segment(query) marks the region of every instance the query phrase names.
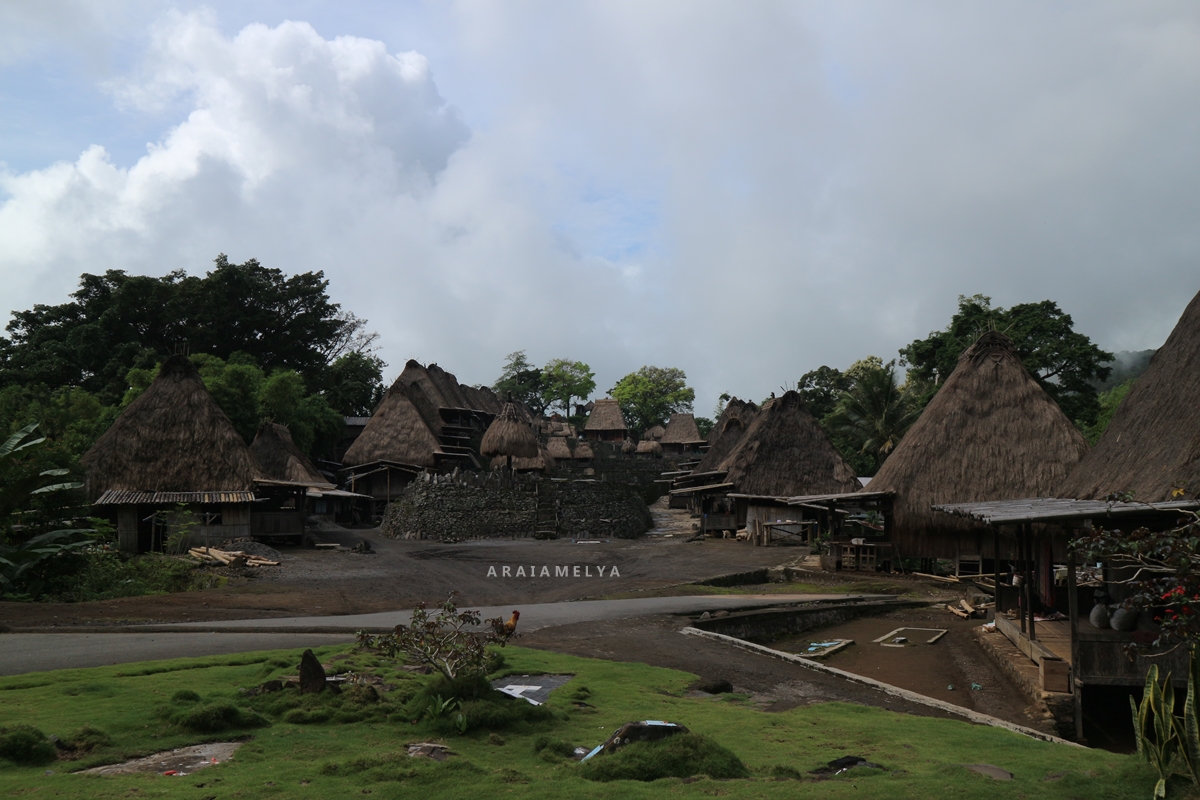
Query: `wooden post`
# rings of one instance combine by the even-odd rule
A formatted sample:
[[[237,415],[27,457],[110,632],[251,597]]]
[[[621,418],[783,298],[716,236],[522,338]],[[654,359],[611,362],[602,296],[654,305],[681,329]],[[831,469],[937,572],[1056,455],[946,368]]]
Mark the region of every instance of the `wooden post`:
[[[118,548],[121,553],[135,554],[139,553],[138,532],[138,510],[136,506],[119,506],[117,515]]]
[[[1016,532],[1017,556],[1017,573],[1021,578],[1022,586],[1018,593],[1021,624],[1020,629],[1022,634],[1027,634],[1027,612],[1028,608],[1027,595],[1027,589],[1025,535],[1025,528],[1023,524],[1018,524]]]
[[[1000,567],[1000,532],[998,526],[993,526],[994,562],[994,583],[995,589],[994,600],[994,604],[995,613],[998,615],[1001,610],[999,601],[1000,597],[1001,572]]]
[[[1067,552],[1067,586],[1069,605],[1070,642],[1071,654],[1070,686],[1073,696],[1075,737],[1077,741],[1083,742],[1082,686],[1078,680],[1079,657],[1078,634],[1078,609],[1076,563],[1076,555],[1073,548],[1068,545]]]
[[[1036,574],[1036,552],[1032,532],[1032,527],[1031,523],[1025,523],[1026,535],[1026,545],[1028,553],[1026,579],[1026,596],[1028,600],[1028,608],[1029,622],[1028,633],[1030,641],[1036,641],[1034,605],[1033,603],[1035,595],[1033,581]]]

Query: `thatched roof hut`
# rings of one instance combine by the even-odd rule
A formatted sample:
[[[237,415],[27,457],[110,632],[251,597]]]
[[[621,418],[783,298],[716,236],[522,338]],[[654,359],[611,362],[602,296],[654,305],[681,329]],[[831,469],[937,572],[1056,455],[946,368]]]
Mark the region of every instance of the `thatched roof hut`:
[[[1165,343],[1153,357],[1147,370],[1137,379],[1099,440],[1057,490],[1060,497],[1080,499],[1104,499],[1108,494],[1130,492],[1137,501],[1148,502],[1200,498],[1200,304],[1198,293],[1189,304]]]
[[[577,443],[573,452],[573,458],[577,460],[592,460],[594,457],[594,452],[592,447],[587,441],[582,441]]]
[[[766,403],[739,441],[718,468],[727,472],[725,480],[734,484],[738,493],[768,496],[790,496],[829,493],[851,492],[858,488],[854,471],[835,448],[817,421],[807,409],[798,393],[790,391]]]
[[[593,409],[587,420],[583,430],[585,437],[593,439],[619,441],[627,437],[628,429],[619,405],[618,401],[614,399],[602,399],[596,401]]]
[[[959,534],[976,527],[966,519],[932,511],[931,505],[1054,495],[1088,450],[1086,439],[1024,368],[1010,339],[1000,332],[987,332],[962,354],[954,371],[873,478],[868,491],[894,491],[892,539],[904,557],[956,557]]]
[[[629,439],[627,439],[622,442],[621,448],[621,452],[626,455],[633,454],[636,450],[636,445]]]
[[[635,452],[638,455],[661,456],[663,448],[660,443],[654,440],[641,440],[637,445]]]
[[[345,466],[354,466],[383,461],[432,468],[436,466],[435,456],[443,451],[438,438],[409,394],[420,395],[420,390],[405,385],[401,375],[387,392],[362,432],[347,451],[343,459]]]
[[[501,412],[492,422],[483,437],[480,450],[485,457],[503,456],[515,458],[531,459],[537,457],[539,449],[537,439],[530,425],[522,420],[513,403],[505,403]]]
[[[334,488],[333,484],[319,472],[313,463],[294,443],[287,427],[273,422],[264,422],[260,427],[250,448],[251,455],[262,469],[263,476],[272,480],[296,483],[308,486]]]
[[[550,456],[556,460],[569,460],[573,457],[568,442],[564,437],[557,436],[549,438],[546,449]]]
[[[243,439],[209,393],[193,364],[182,354],[167,358],[152,384],[126,408],[81,459],[86,472],[85,483],[88,498],[94,501],[109,491],[151,493],[252,492],[260,471]]]
[[[697,446],[705,441],[700,435],[693,413],[678,413],[671,416],[665,428],[665,432],[660,441],[661,444],[685,447]]]
[[[710,446],[715,445],[720,436],[733,421],[738,421],[743,429],[751,423],[759,410],[758,406],[752,401],[743,401],[735,397],[729,400],[711,429],[707,437],[707,441]]]
[[[641,438],[645,440],[650,440],[661,441],[665,433],[665,428],[661,425],[655,425],[645,431]]]

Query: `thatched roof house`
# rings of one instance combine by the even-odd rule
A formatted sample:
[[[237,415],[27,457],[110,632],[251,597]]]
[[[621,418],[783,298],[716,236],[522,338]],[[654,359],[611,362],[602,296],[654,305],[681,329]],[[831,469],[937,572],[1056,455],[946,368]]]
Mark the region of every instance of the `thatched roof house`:
[[[1102,499],[1112,493],[1130,492],[1137,501],[1151,502],[1200,497],[1200,304],[1200,303],[1199,293],[1188,305],[1162,348],[1157,351],[1146,371],[1138,378],[1097,443],[1056,490],[1061,497],[1080,499]]]
[[[294,443],[287,427],[273,422],[264,422],[260,427],[250,448],[250,452],[261,469],[263,476],[272,480],[295,483],[313,487],[323,487],[334,488],[334,484],[321,474],[307,456],[302,453]]]
[[[701,473],[717,471],[728,456],[741,440],[747,428],[757,415],[759,410],[757,404],[733,398],[728,403],[710,432],[708,437],[709,449],[695,468],[695,472]]]
[[[854,471],[835,448],[817,421],[807,409],[798,393],[790,391],[765,404],[719,468],[727,473],[725,481],[734,484],[738,493],[780,497],[824,493],[850,492],[858,488]]]
[[[558,436],[549,438],[546,448],[549,455],[556,460],[569,460],[573,457],[567,441],[564,437]]]
[[[661,425],[655,425],[645,431],[641,438],[644,440],[650,440],[661,441],[666,432],[664,427]]]
[[[196,368],[185,355],[169,356],[151,385],[119,415],[113,424],[80,459],[86,471],[85,484],[89,500],[104,502],[105,493],[120,492],[157,493],[252,493],[260,471],[247,446],[205,386]]]
[[[556,466],[555,460],[545,448],[538,448],[534,457],[513,458],[511,468],[513,472],[543,472],[552,469]],[[497,455],[490,461],[491,470],[505,469],[507,462],[507,456]]]
[[[966,543],[958,541],[960,534],[977,527],[966,519],[932,511],[931,505],[1054,495],[1088,450],[1086,439],[1024,368],[1010,339],[999,332],[987,332],[959,357],[959,364],[871,481],[869,492],[895,492],[891,539],[906,558],[956,558]],[[979,554],[979,542],[970,542],[970,552]]]
[[[594,459],[594,452],[592,447],[587,441],[583,441],[576,444],[573,454],[573,459],[586,461]]]
[[[250,535],[250,509],[261,470],[240,435],[205,387],[194,365],[183,355],[173,355],[164,362],[152,384],[118,416],[113,424],[82,457],[87,495],[102,513],[115,513],[119,546],[122,552],[142,552],[162,545],[164,530],[154,519],[156,511],[173,509],[180,503],[210,511],[212,524],[201,524],[195,529],[205,536],[211,527],[222,537]]]
[[[596,401],[593,409],[587,420],[583,430],[585,438],[604,441],[621,441],[628,435],[628,429],[619,405],[618,401],[614,399],[602,399]]]
[[[665,428],[664,434],[660,441],[664,451],[676,452],[695,451],[706,441],[701,437],[693,413],[678,413],[671,416]]]
[[[362,432],[345,454],[343,464],[351,467],[380,462],[388,462],[432,469],[437,466],[437,456],[442,453],[440,441],[409,394],[420,394],[419,390],[413,390],[398,379],[387,392]]]

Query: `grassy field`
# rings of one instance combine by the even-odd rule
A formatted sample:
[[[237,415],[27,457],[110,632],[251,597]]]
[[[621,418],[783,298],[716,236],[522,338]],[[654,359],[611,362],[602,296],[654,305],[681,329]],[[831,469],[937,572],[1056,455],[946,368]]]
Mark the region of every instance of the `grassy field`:
[[[278,651],[42,673],[0,679],[0,729],[24,723],[69,741],[86,725],[101,732],[90,739],[108,740],[77,760],[19,767],[0,758],[0,795],[24,798],[323,798],[356,796],[442,798],[485,797],[693,797],[946,798],[1148,798],[1153,782],[1147,769],[1132,757],[1037,741],[1002,730],[830,702],[771,714],[746,705],[744,696],[687,697],[686,688],[695,676],[649,666],[593,660],[509,647],[505,651],[508,674],[569,673],[576,677],[551,696],[552,718],[501,730],[437,734],[434,721],[414,724],[401,707],[429,678],[406,673],[395,663],[343,647],[317,649],[318,657],[342,670],[376,674],[396,687],[379,704],[309,695],[302,700],[290,691],[246,698],[237,690],[295,672],[299,651]],[[751,771],[749,779],[595,783],[580,777],[579,766],[547,750],[535,752],[538,737],[591,748],[626,721],[648,718],[676,721],[734,751]],[[234,760],[181,777],[147,774],[105,777],[70,774],[75,770],[193,743],[247,739]],[[243,724],[270,725],[200,733],[187,728],[204,709],[240,706]],[[860,755],[885,767],[817,781],[807,772],[843,755]],[[446,742],[457,755],[442,763],[407,757],[403,745],[433,738]],[[998,782],[963,768],[972,763],[991,763],[1015,774],[1014,781]]]

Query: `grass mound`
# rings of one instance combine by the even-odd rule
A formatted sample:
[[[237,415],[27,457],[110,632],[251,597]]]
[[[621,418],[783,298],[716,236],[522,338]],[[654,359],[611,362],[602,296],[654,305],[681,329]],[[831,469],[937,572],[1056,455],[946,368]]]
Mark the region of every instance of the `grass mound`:
[[[168,713],[168,721],[191,732],[202,733],[214,733],[231,729],[264,727],[270,724],[266,718],[256,712],[226,703],[211,703],[191,706]]]
[[[19,724],[9,728],[0,728],[0,757],[19,765],[39,765],[54,761],[57,756],[56,748],[41,730],[28,725]]]
[[[634,742],[609,755],[598,756],[584,763],[580,769],[581,775],[588,780],[605,782],[619,780],[653,781],[664,778],[686,778],[704,774],[715,779],[748,778],[750,773],[739,757],[729,750],[700,734],[688,733],[653,742]]]

